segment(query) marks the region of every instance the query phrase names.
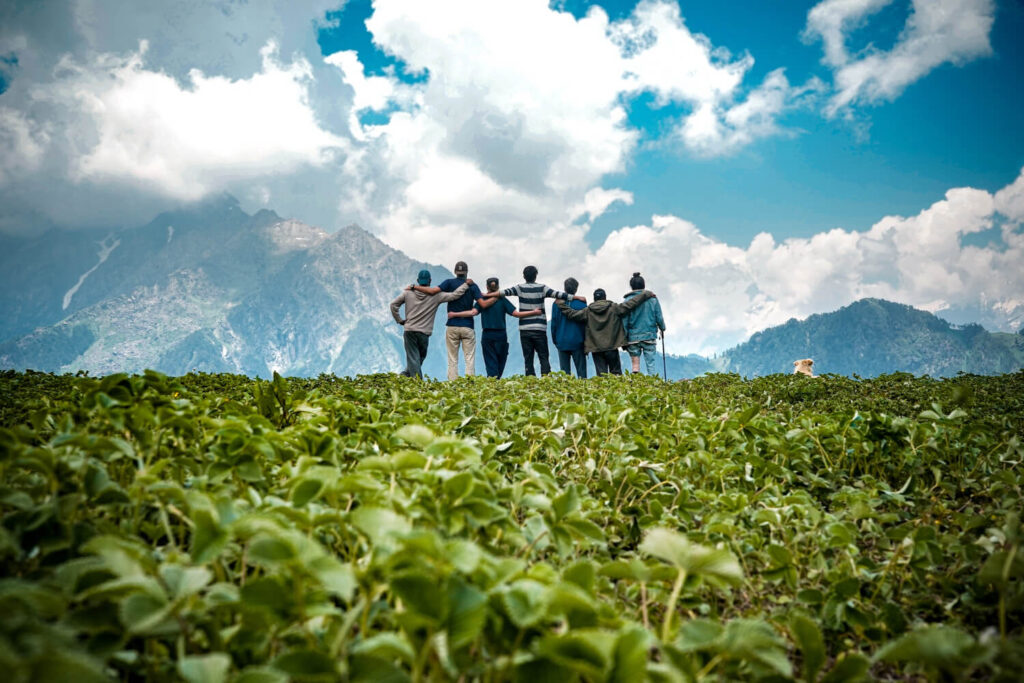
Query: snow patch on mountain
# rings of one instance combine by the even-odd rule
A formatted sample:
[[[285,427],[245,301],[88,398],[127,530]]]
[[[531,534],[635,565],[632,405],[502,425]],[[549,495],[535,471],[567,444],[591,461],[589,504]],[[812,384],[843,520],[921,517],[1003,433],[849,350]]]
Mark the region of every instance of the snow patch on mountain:
[[[113,235],[109,235],[101,241],[97,243],[100,248],[98,253],[99,261],[91,268],[81,275],[76,283],[63,295],[62,309],[66,310],[70,304],[74,295],[79,289],[87,278],[93,273],[107,260],[110,255],[121,243],[120,239],[115,239]]]
[[[171,224],[167,226],[167,231],[168,231],[166,244],[168,245],[171,243],[174,233],[174,228]]]

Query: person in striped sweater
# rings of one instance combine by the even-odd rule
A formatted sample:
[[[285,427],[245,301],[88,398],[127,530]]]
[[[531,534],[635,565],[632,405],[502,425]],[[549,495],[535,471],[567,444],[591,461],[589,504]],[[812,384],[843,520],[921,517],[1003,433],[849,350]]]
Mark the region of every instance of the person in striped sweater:
[[[578,298],[561,291],[554,290],[546,285],[536,282],[538,271],[536,267],[531,265],[524,268],[523,275],[525,282],[497,292],[489,292],[482,294],[486,298],[501,296],[518,296],[519,312],[542,311],[539,315],[519,318],[520,336],[525,366],[524,372],[528,376],[535,376],[534,355],[538,357],[542,376],[550,374],[550,368],[545,299],[567,300]]]

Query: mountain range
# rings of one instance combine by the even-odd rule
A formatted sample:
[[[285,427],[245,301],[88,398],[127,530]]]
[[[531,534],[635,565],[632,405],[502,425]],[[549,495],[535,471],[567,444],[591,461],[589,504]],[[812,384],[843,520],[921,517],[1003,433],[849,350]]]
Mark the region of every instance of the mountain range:
[[[295,375],[349,375],[399,370],[405,363],[400,328],[391,318],[387,304],[423,268],[430,270],[435,283],[452,275],[446,268],[413,260],[354,225],[330,233],[263,209],[249,216],[232,197],[225,195],[160,215],[143,227],[104,233],[53,230],[36,238],[0,237],[0,368],[102,374],[150,368],[177,375],[191,371],[228,372],[267,377],[274,371]],[[988,332],[977,325],[955,326],[929,313],[886,301],[865,299],[832,313],[815,315],[756,333],[750,340],[714,358],[670,356],[667,360],[670,378],[690,377],[709,371],[737,372],[746,376],[792,371],[792,359],[812,357],[817,371],[870,376],[898,370],[939,376],[963,371],[984,374],[1010,372],[1024,366],[1024,335]],[[437,317],[425,371],[440,378],[445,374],[443,307]],[[520,372],[523,364],[518,340],[512,339],[509,372]],[[484,370],[478,348],[477,368]]]

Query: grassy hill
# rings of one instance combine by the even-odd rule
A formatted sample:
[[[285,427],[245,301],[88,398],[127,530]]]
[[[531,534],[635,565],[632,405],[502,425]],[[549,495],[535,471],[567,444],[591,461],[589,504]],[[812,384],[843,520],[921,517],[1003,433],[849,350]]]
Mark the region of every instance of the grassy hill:
[[[1024,447],[1024,374],[937,380],[900,374],[865,380],[774,375],[747,381],[720,373],[677,384],[646,377],[469,379],[426,383],[393,375],[260,381],[234,375],[77,377],[0,372],[0,663],[14,680],[286,681],[529,680],[583,681],[698,680],[1016,680],[1024,652],[1024,554],[1021,523]]]

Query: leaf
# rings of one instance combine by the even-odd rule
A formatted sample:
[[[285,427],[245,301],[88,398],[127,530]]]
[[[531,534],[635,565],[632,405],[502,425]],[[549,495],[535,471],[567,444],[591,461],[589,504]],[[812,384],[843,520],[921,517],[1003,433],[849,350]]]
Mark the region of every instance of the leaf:
[[[408,520],[391,510],[377,507],[360,507],[353,511],[350,516],[352,523],[369,538],[374,545],[390,547],[393,543],[391,539],[395,536],[411,532],[412,526]]]
[[[358,586],[354,571],[351,565],[343,563],[331,556],[323,556],[308,564],[308,568],[312,573],[329,592],[346,602],[351,602],[355,591]]]
[[[390,661],[397,659],[411,665],[415,659],[415,652],[403,633],[385,632],[376,634],[358,642],[352,646],[350,650],[353,655],[365,655]]]
[[[552,509],[554,513],[555,522],[562,519],[576,511],[580,508],[580,498],[575,485],[569,485],[564,492],[554,498],[552,502]]]
[[[448,605],[443,586],[439,586],[436,577],[428,575],[417,570],[408,570],[392,575],[389,579],[389,585],[398,597],[400,597],[409,609],[438,623],[443,622],[448,613]]]
[[[503,607],[510,620],[519,628],[526,628],[537,624],[544,616],[547,602],[546,589],[543,585],[535,581],[527,579],[523,579],[510,584],[500,595],[500,600]]]
[[[611,673],[608,680],[614,683],[630,683],[645,680],[648,657],[648,652],[651,636],[646,630],[638,626],[627,627],[619,633],[615,646],[614,657]]]
[[[259,535],[251,541],[249,547],[249,558],[254,562],[272,567],[296,559],[298,554],[296,549],[286,538],[267,535]]]
[[[407,424],[393,433],[395,437],[405,441],[410,444],[424,448],[430,444],[435,438],[435,434],[428,428],[418,424]]]
[[[231,664],[231,658],[225,653],[214,653],[206,655],[185,657],[177,663],[178,673],[189,683],[223,683]]]
[[[832,669],[822,678],[821,683],[854,683],[868,679],[868,670],[870,666],[870,662],[867,657],[857,652],[848,652],[840,655]]]
[[[483,629],[487,613],[487,599],[486,595],[472,586],[461,581],[453,581],[449,589],[447,630],[448,634],[448,641],[451,647],[456,650],[475,641]]]
[[[229,539],[229,534],[213,517],[209,511],[201,509],[194,512],[192,519],[195,525],[192,535],[192,540],[190,552],[192,561],[197,564],[205,564],[216,558],[227,546]]]
[[[291,495],[291,500],[296,507],[302,507],[319,496],[324,489],[326,483],[320,478],[309,477],[301,479],[293,488]]]
[[[733,585],[741,584],[743,577],[742,570],[736,558],[727,550],[710,548],[692,543],[678,532],[662,528],[654,528],[647,533],[639,547],[640,551],[658,558],[686,571],[688,575],[697,576],[712,577]]]
[[[795,614],[790,619],[790,631],[801,652],[803,664],[803,678],[810,683],[816,679],[817,674],[825,662],[826,653],[823,635],[816,623],[809,618],[800,614]]]
[[[273,667],[293,677],[337,675],[335,660],[320,652],[312,650],[294,650],[278,657],[272,662]]]

